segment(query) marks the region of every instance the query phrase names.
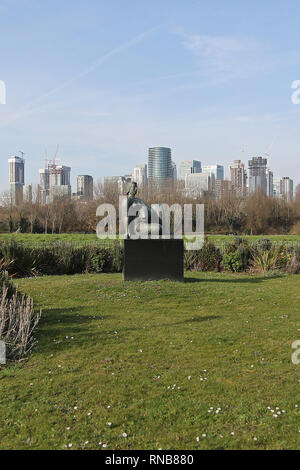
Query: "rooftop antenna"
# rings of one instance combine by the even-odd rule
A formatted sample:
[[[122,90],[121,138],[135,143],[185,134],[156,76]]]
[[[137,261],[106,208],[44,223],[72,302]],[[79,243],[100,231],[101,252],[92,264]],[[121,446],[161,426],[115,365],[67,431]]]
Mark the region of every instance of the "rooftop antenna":
[[[25,154],[23,151],[19,151],[20,154],[21,152],[22,158],[22,160]]]

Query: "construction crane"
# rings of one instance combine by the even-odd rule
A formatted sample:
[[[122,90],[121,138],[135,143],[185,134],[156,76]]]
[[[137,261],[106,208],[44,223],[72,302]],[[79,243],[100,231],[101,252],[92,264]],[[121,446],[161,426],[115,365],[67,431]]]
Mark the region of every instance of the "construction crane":
[[[22,160],[25,154],[23,151],[19,151],[20,154],[21,152],[22,158]]]
[[[59,148],[59,144],[58,143],[56,149],[53,159],[53,168],[55,168],[55,163]]]
[[[49,167],[48,166],[48,156],[46,148],[45,150],[45,168]]]
[[[274,136],[267,150],[264,154],[267,159],[268,163],[268,169],[270,169],[270,162],[271,150],[274,144],[275,140],[276,137]]]

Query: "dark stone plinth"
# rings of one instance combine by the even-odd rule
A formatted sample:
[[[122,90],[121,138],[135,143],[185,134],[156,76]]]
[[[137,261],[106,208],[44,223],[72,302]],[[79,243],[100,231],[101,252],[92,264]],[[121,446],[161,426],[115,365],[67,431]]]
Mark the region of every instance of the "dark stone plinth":
[[[183,264],[184,250],[183,240],[179,239],[155,239],[157,240],[143,239],[134,240],[130,239],[124,239],[124,258],[123,279],[126,281],[141,281],[167,279],[184,282]]]

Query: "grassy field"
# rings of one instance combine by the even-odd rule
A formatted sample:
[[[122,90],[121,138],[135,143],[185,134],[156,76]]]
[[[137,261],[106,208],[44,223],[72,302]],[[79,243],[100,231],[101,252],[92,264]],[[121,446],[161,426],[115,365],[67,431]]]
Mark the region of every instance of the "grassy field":
[[[17,241],[29,246],[38,245],[48,245],[59,242],[71,242],[77,244],[91,244],[100,242],[96,235],[97,234],[74,234],[70,233],[60,234],[16,234],[2,233],[0,236],[0,240],[7,240],[12,238]],[[260,235],[258,236],[243,236],[243,238],[247,238],[250,242],[254,242],[262,238],[267,238],[275,242],[300,242],[300,235]],[[222,244],[231,241],[235,238],[233,235],[208,235],[209,240]]]
[[[29,360],[2,368],[0,372],[0,449],[269,449],[300,449],[300,367],[291,362],[291,343],[300,338],[299,301],[299,276],[286,275],[269,277],[210,273],[190,273],[183,284],[168,281],[124,284],[119,274],[83,275],[18,279],[19,289],[33,296],[36,308],[43,308],[43,314],[38,335],[39,342]]]

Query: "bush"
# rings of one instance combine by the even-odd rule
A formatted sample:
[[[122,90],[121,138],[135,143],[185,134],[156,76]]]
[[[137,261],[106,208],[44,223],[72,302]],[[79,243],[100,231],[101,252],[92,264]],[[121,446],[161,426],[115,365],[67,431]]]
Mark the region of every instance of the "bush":
[[[1,243],[0,250],[0,255],[7,264],[8,265],[7,270],[10,274],[20,276],[30,276],[38,274],[37,265],[37,260],[34,254],[35,252],[33,248],[25,247],[22,243],[18,243],[13,239],[7,240]]]
[[[185,251],[184,256],[184,266],[186,270],[197,271],[220,271],[220,264],[222,257],[219,249],[212,243],[205,240],[203,247],[199,250],[189,251]]]
[[[87,270],[90,272],[100,273],[101,272],[121,272],[123,267],[123,249],[118,241],[112,245],[112,248],[91,247],[91,254]]]
[[[222,266],[226,269],[232,272],[237,272],[244,271],[248,269],[253,255],[253,253],[247,242],[241,238],[236,238],[233,242],[228,244],[225,249],[222,260]]]
[[[109,251],[103,248],[99,248],[94,250],[91,256],[89,265],[88,270],[90,272],[100,273],[105,271],[110,262]]]
[[[298,246],[294,248],[291,254],[289,262],[287,264],[287,268],[286,266],[287,272],[288,272],[292,274],[299,274],[300,272],[300,246]]]
[[[237,251],[233,252],[227,253],[224,253],[222,261],[222,264],[225,269],[228,270],[232,272],[237,272],[242,271],[242,262],[240,257]]]
[[[56,247],[44,247],[42,246],[31,249],[31,255],[34,260],[35,258],[36,270],[38,274],[52,275],[61,273],[59,271],[61,267],[59,265],[59,254],[55,248]]]
[[[76,247],[71,244],[65,243],[57,245],[55,249],[55,254],[57,258],[58,262],[58,274],[70,274],[83,273],[86,271],[88,263],[90,253],[90,249],[86,246],[82,246]]]
[[[264,273],[268,271],[279,270],[286,269],[290,262],[292,255],[290,249],[284,245],[280,245],[276,246],[272,246],[272,248],[268,250],[264,250],[256,249],[254,255],[252,263],[252,271]]]
[[[7,287],[3,286],[0,297],[0,340],[6,344],[6,358],[15,360],[20,359],[27,355],[35,344],[34,333],[38,324],[42,312],[36,313],[34,312],[32,299],[27,295],[20,296],[17,291],[11,296]]]
[[[18,232],[23,233],[25,233],[29,231],[30,224],[26,217],[20,216],[20,217],[17,223],[17,228]]]
[[[6,271],[0,271],[0,292],[2,292],[4,288],[6,289],[7,293],[7,297],[10,298],[15,294],[17,290],[16,287],[9,276],[8,272]]]
[[[122,272],[123,266],[124,252],[123,248],[120,244],[120,242],[115,242],[112,249],[112,272]]]
[[[11,239],[0,244],[0,270],[2,264],[11,275],[22,277],[43,274],[74,274],[88,272],[121,272],[123,265],[123,249],[120,245],[119,241],[112,244],[107,248],[104,248],[99,245],[93,245],[77,246],[71,243],[58,243],[47,246],[28,247]]]

